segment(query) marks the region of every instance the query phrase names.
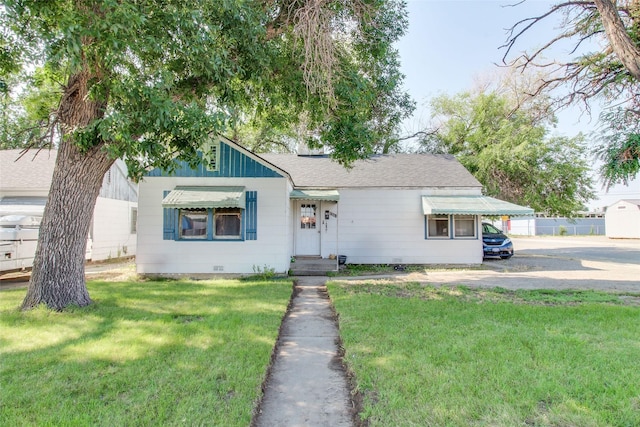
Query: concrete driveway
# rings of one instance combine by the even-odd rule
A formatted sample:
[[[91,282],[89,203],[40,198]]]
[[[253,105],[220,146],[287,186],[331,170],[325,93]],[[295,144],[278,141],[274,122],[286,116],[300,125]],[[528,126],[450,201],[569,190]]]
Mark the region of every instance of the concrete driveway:
[[[455,269],[429,270],[425,273],[412,273],[389,276],[386,280],[414,281],[438,285],[464,285],[472,287],[500,287],[508,289],[596,289],[613,291],[640,292],[640,240],[611,240],[600,236],[586,237],[551,237],[513,238],[515,254],[510,260],[485,260],[481,269]]]
[[[523,238],[511,238],[519,255],[535,255],[550,256],[558,258],[564,258],[577,259],[585,261],[597,261],[621,264],[640,264],[640,239],[609,239],[603,236],[584,236],[582,237],[545,237]]]

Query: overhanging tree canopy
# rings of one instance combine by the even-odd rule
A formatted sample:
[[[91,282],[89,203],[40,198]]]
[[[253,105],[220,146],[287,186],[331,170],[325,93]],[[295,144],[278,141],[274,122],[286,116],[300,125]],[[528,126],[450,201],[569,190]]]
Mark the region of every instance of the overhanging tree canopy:
[[[443,95],[430,101],[435,130],[422,140],[424,148],[431,152],[441,152],[453,154],[483,185],[485,193],[517,204],[530,206],[537,212],[544,212],[552,215],[575,216],[593,196],[589,174],[589,167],[584,155],[583,138],[549,137],[545,123],[553,123],[554,117],[541,120],[537,108],[529,108],[522,104],[519,109],[514,109],[514,101],[508,97],[494,92],[462,93],[451,97]]]
[[[636,0],[593,0],[589,1],[564,1],[553,5],[546,13],[519,21],[512,27],[506,45],[505,62],[521,36],[537,24],[552,17],[563,16],[562,24],[557,33],[552,35],[540,47],[512,60],[508,64],[525,69],[534,67],[546,70],[547,78],[541,79],[537,88],[533,91],[535,95],[560,89],[569,89],[556,98],[558,106],[562,107],[580,102],[588,109],[590,100],[603,99],[611,110],[605,112],[602,118],[606,129],[602,133],[602,145],[595,151],[603,162],[601,173],[606,186],[619,182],[624,182],[640,173],[640,157],[638,123],[640,119],[640,2]],[[566,61],[550,60],[545,58],[554,46],[567,42],[573,44],[575,58]],[[628,125],[624,130],[617,126],[619,117],[624,117]],[[591,41],[596,50],[582,52]]]
[[[373,147],[388,135],[387,121],[408,105],[397,95],[400,82],[392,44],[407,28],[403,2],[392,0],[243,0],[191,2],[172,0],[114,1],[63,0],[47,2],[26,0],[5,2],[0,8],[0,51],[2,71],[46,66],[62,78],[57,107],[51,114],[51,123],[61,134],[57,164],[42,224],[30,285],[23,307],[28,308],[44,303],[55,309],[91,303],[84,281],[84,251],[92,213],[103,175],[117,157],[125,157],[132,177],[139,178],[148,167],[171,168],[175,157],[195,163],[195,152],[203,142],[229,129],[237,121],[274,112],[278,127],[292,125],[304,114],[315,140],[331,148],[336,159],[345,163],[373,152]]]

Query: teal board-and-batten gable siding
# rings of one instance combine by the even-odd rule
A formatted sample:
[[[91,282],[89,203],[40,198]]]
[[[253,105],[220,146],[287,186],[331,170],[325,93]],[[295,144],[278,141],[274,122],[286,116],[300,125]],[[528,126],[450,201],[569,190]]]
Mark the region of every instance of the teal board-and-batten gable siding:
[[[168,173],[164,170],[157,168],[148,172],[145,176],[154,177],[165,177],[169,176],[186,177],[214,177],[237,178],[245,177],[260,178],[281,178],[282,176],[279,172],[261,163],[221,141],[219,145],[219,162],[217,171],[208,170],[204,161],[201,161],[195,169],[192,169],[187,162],[180,160],[176,160],[177,165],[174,171]],[[202,154],[198,153],[198,157],[202,158]]]

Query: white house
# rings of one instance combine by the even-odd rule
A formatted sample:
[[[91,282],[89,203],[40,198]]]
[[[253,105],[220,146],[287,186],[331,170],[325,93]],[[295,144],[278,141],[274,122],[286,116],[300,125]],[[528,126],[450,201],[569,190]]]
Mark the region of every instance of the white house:
[[[478,264],[482,262],[481,215],[531,215],[533,210],[481,195],[481,184],[452,156],[424,154],[400,154],[375,156],[368,160],[357,161],[350,170],[323,156],[301,156],[285,154],[254,154],[228,139],[221,139],[204,150],[199,168],[192,170],[186,163],[178,162],[172,174],[158,169],[149,172],[140,184],[138,231],[137,270],[142,274],[204,273],[251,273],[263,267],[286,273],[294,256],[330,258],[334,255],[346,255],[349,263],[366,264]]]
[[[23,155],[21,150],[0,150],[0,271],[31,267],[37,242],[39,224],[42,217],[49,192],[57,154],[57,150],[32,150]],[[138,187],[127,178],[127,170],[124,162],[118,159],[105,175],[95,209],[87,244],[87,259],[98,260],[135,255],[136,245],[136,224]]]
[[[607,208],[605,214],[606,236],[610,238],[633,238],[640,239],[640,199],[622,199]]]

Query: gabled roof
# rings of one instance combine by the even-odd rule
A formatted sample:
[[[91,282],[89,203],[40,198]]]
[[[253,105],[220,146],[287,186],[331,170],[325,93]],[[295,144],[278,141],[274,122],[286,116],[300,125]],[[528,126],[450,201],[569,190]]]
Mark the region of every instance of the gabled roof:
[[[630,204],[633,205],[639,209],[640,209],[640,199],[621,199],[608,206],[607,207],[607,211],[617,205],[619,205],[622,203]]]
[[[376,187],[413,187],[417,188],[432,187],[466,187],[481,188],[481,184],[452,155],[418,154],[399,154],[375,155],[369,159],[356,161],[351,169],[346,169],[341,165],[326,156],[300,156],[292,154],[258,154],[265,160],[288,172],[292,179],[296,188],[334,188],[357,187],[367,188]]]
[[[287,171],[281,170],[278,166],[273,164],[226,137],[221,136],[217,137],[220,143],[218,153],[220,161],[219,168],[214,170],[210,170],[205,159],[205,153],[199,150],[197,154],[200,159],[200,163],[193,169],[185,160],[174,159],[175,169],[170,173],[160,168],[153,168],[147,171],[145,176],[154,177],[166,176],[189,177],[259,177],[263,178],[272,177],[288,177]]]
[[[48,194],[51,186],[58,150],[54,149],[32,149],[28,151],[21,157],[22,149],[13,149],[11,150],[0,150],[0,190],[4,192],[23,192],[27,194],[38,193]],[[138,193],[137,187],[127,177],[128,172],[125,163],[119,159],[113,164],[103,180],[100,193],[101,197],[132,201],[137,201]],[[128,187],[122,188],[122,185],[106,183],[108,174],[110,182],[112,173],[116,173]],[[126,194],[126,198],[120,194]],[[109,189],[114,190],[109,193]]]
[[[0,150],[0,188],[7,190],[12,189],[49,190],[57,156],[57,150],[30,150],[18,160],[22,152],[21,148],[11,150]]]

